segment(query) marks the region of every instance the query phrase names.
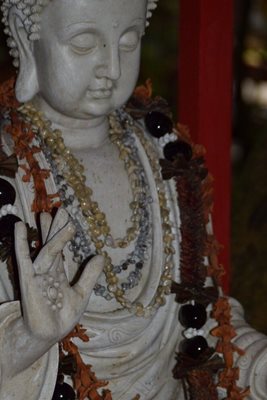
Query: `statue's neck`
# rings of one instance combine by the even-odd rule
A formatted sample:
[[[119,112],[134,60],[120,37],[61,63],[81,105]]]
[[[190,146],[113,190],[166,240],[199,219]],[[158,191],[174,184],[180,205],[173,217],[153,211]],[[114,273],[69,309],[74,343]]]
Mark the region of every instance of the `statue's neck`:
[[[36,108],[41,111],[48,120],[52,122],[53,129],[59,129],[62,133],[65,144],[67,147],[73,150],[83,150],[97,148],[103,145],[108,138],[109,130],[108,116],[95,117],[90,119],[75,119],[62,114],[51,108],[41,97],[36,97],[33,101]]]

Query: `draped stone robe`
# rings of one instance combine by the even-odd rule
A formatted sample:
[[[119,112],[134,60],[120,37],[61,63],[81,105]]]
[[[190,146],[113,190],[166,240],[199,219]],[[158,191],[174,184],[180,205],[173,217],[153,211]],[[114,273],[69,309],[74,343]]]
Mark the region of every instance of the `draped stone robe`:
[[[98,378],[108,380],[114,400],[130,400],[139,393],[142,400],[183,400],[183,395],[180,383],[172,378],[172,371],[175,361],[175,353],[182,338],[182,329],[178,320],[179,305],[175,302],[173,295],[167,296],[165,305],[149,318],[139,318],[123,309],[114,301],[108,302],[92,293],[87,309],[80,322],[86,329],[91,341],[87,343],[76,341],[84,361],[92,366]],[[58,350],[56,345],[30,367],[7,382],[1,380],[0,400],[51,400],[57,375],[58,359]],[[156,186],[148,159],[140,142],[136,139],[138,152],[147,177],[152,198],[151,211],[153,229],[150,253],[142,272],[142,278],[137,287],[131,290],[129,297],[132,301],[140,301],[145,305],[150,302],[157,288],[163,267],[163,246],[159,205],[157,199]],[[245,324],[240,306],[234,302],[233,314],[240,332],[239,344],[249,346],[247,355],[240,360],[242,385],[246,386],[250,383],[256,387],[252,399],[264,399],[267,392],[266,373],[261,367],[266,363],[265,350],[267,343],[266,337],[255,332]],[[13,289],[9,280],[6,265],[2,264],[0,268],[0,347],[4,337],[9,334],[8,327],[13,320],[21,316],[20,302],[14,300]],[[16,189],[17,194],[16,203],[20,218],[35,227],[35,220],[30,208],[32,203],[34,191],[31,183],[22,183],[23,170],[19,170],[15,180],[8,179]],[[165,185],[175,237],[175,257],[174,279],[179,282],[179,258],[180,236],[179,231],[180,221],[176,190],[172,181],[168,181]],[[67,276],[71,279],[74,275],[78,266],[71,261],[71,255],[66,247],[65,252],[67,262],[65,266]],[[114,263],[119,262],[132,248],[110,252]],[[210,318],[204,327],[205,334],[210,345],[213,340],[208,333],[215,322]],[[13,152],[10,138],[3,136],[4,151],[9,155]],[[56,187],[52,177],[46,181],[48,193],[56,193]],[[37,156],[41,167],[49,168],[43,154],[39,152]],[[99,283],[105,283],[102,276]]]

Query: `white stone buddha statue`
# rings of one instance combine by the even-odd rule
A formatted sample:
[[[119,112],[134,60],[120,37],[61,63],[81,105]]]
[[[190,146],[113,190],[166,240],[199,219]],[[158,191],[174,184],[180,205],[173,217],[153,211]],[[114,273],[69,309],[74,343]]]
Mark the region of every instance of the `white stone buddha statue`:
[[[82,323],[90,342],[75,341],[84,363],[92,365],[99,379],[107,381],[114,400],[131,400],[139,394],[142,400],[184,399],[181,381],[174,379],[175,353],[182,341],[201,337],[212,345],[217,343],[208,333],[217,324],[212,318],[204,318],[201,330],[192,326],[188,331],[178,319],[179,305],[170,293],[171,279],[180,283],[181,221],[174,179],[163,181],[158,160],[162,157],[162,141],[148,135],[143,121],[133,119],[123,108],[135,88],[139,69],[141,41],[148,19],[156,5],[154,0],[3,0],[2,8],[8,41],[15,64],[19,69],[15,90],[16,99],[24,105],[17,109],[18,120],[28,125],[21,128],[27,143],[17,141],[14,128],[11,136],[5,126],[18,121],[12,112],[4,115],[2,130],[3,151],[9,156],[16,152],[19,164],[15,178],[5,176],[0,184],[11,185],[15,191],[14,204],[3,204],[0,213],[2,220],[14,212],[20,220],[15,226],[14,242],[19,281],[19,296],[15,295],[6,262],[2,262],[0,274],[0,398],[4,400],[52,400],[58,369],[58,344],[78,323]],[[239,329],[238,345],[248,349],[246,355],[236,361],[240,366],[240,385],[251,385],[251,399],[265,399],[267,391],[264,350],[267,340],[244,323],[238,304],[234,303],[232,313]],[[40,248],[37,256],[31,257],[26,224],[41,231]],[[168,132],[165,144],[176,141],[176,133]],[[60,201],[61,205],[54,218],[49,212]],[[47,203],[41,203],[41,193],[46,192]],[[82,263],[84,268],[78,280],[77,273]],[[225,391],[220,389],[217,398],[223,398]],[[189,300],[189,306],[195,308],[195,300]],[[40,213],[40,223],[35,217]]]

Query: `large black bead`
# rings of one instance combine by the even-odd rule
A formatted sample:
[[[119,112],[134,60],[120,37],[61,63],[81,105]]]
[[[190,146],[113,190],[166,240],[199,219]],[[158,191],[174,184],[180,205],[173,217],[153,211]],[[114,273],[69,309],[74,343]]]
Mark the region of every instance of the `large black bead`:
[[[165,158],[170,161],[173,161],[177,155],[181,155],[186,159],[184,160],[190,161],[192,157],[192,150],[191,146],[187,143],[183,141],[179,140],[178,140],[174,142],[170,142],[166,144],[163,150]]]
[[[52,400],[75,400],[75,393],[71,386],[66,383],[60,383],[58,382],[55,387],[55,390],[53,395]]]
[[[11,204],[13,205],[15,201],[16,195],[15,189],[13,187],[7,180],[0,178],[0,207],[1,207],[7,204]]]
[[[152,111],[147,114],[145,118],[145,123],[148,130],[151,135],[157,138],[159,138],[167,133],[171,133],[173,128],[173,124],[170,118],[164,114],[158,111]]]
[[[205,338],[201,336],[195,336],[194,338],[188,339],[183,340],[180,344],[180,346],[179,350],[191,358],[197,359],[208,347],[208,346],[207,342]]]
[[[202,304],[197,303],[193,305],[189,304],[188,304],[181,307],[179,313],[179,320],[182,325],[186,328],[192,328],[199,329],[206,323],[207,317],[206,309],[205,308]]]
[[[14,235],[14,229],[15,223],[21,221],[19,220],[21,219],[14,215],[6,215],[0,219],[0,238],[1,238]]]

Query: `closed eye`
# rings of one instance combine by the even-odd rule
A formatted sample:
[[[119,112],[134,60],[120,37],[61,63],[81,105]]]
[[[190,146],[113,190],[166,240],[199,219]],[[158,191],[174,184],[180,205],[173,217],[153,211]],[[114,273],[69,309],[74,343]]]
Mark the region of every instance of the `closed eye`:
[[[85,32],[71,38],[69,43],[71,47],[74,52],[81,55],[90,53],[92,51],[96,48],[97,44],[97,38],[95,33],[91,32]]]
[[[125,51],[134,51],[137,47],[140,41],[140,33],[135,30],[131,30],[129,31],[128,31],[121,36],[119,43],[120,50]]]

